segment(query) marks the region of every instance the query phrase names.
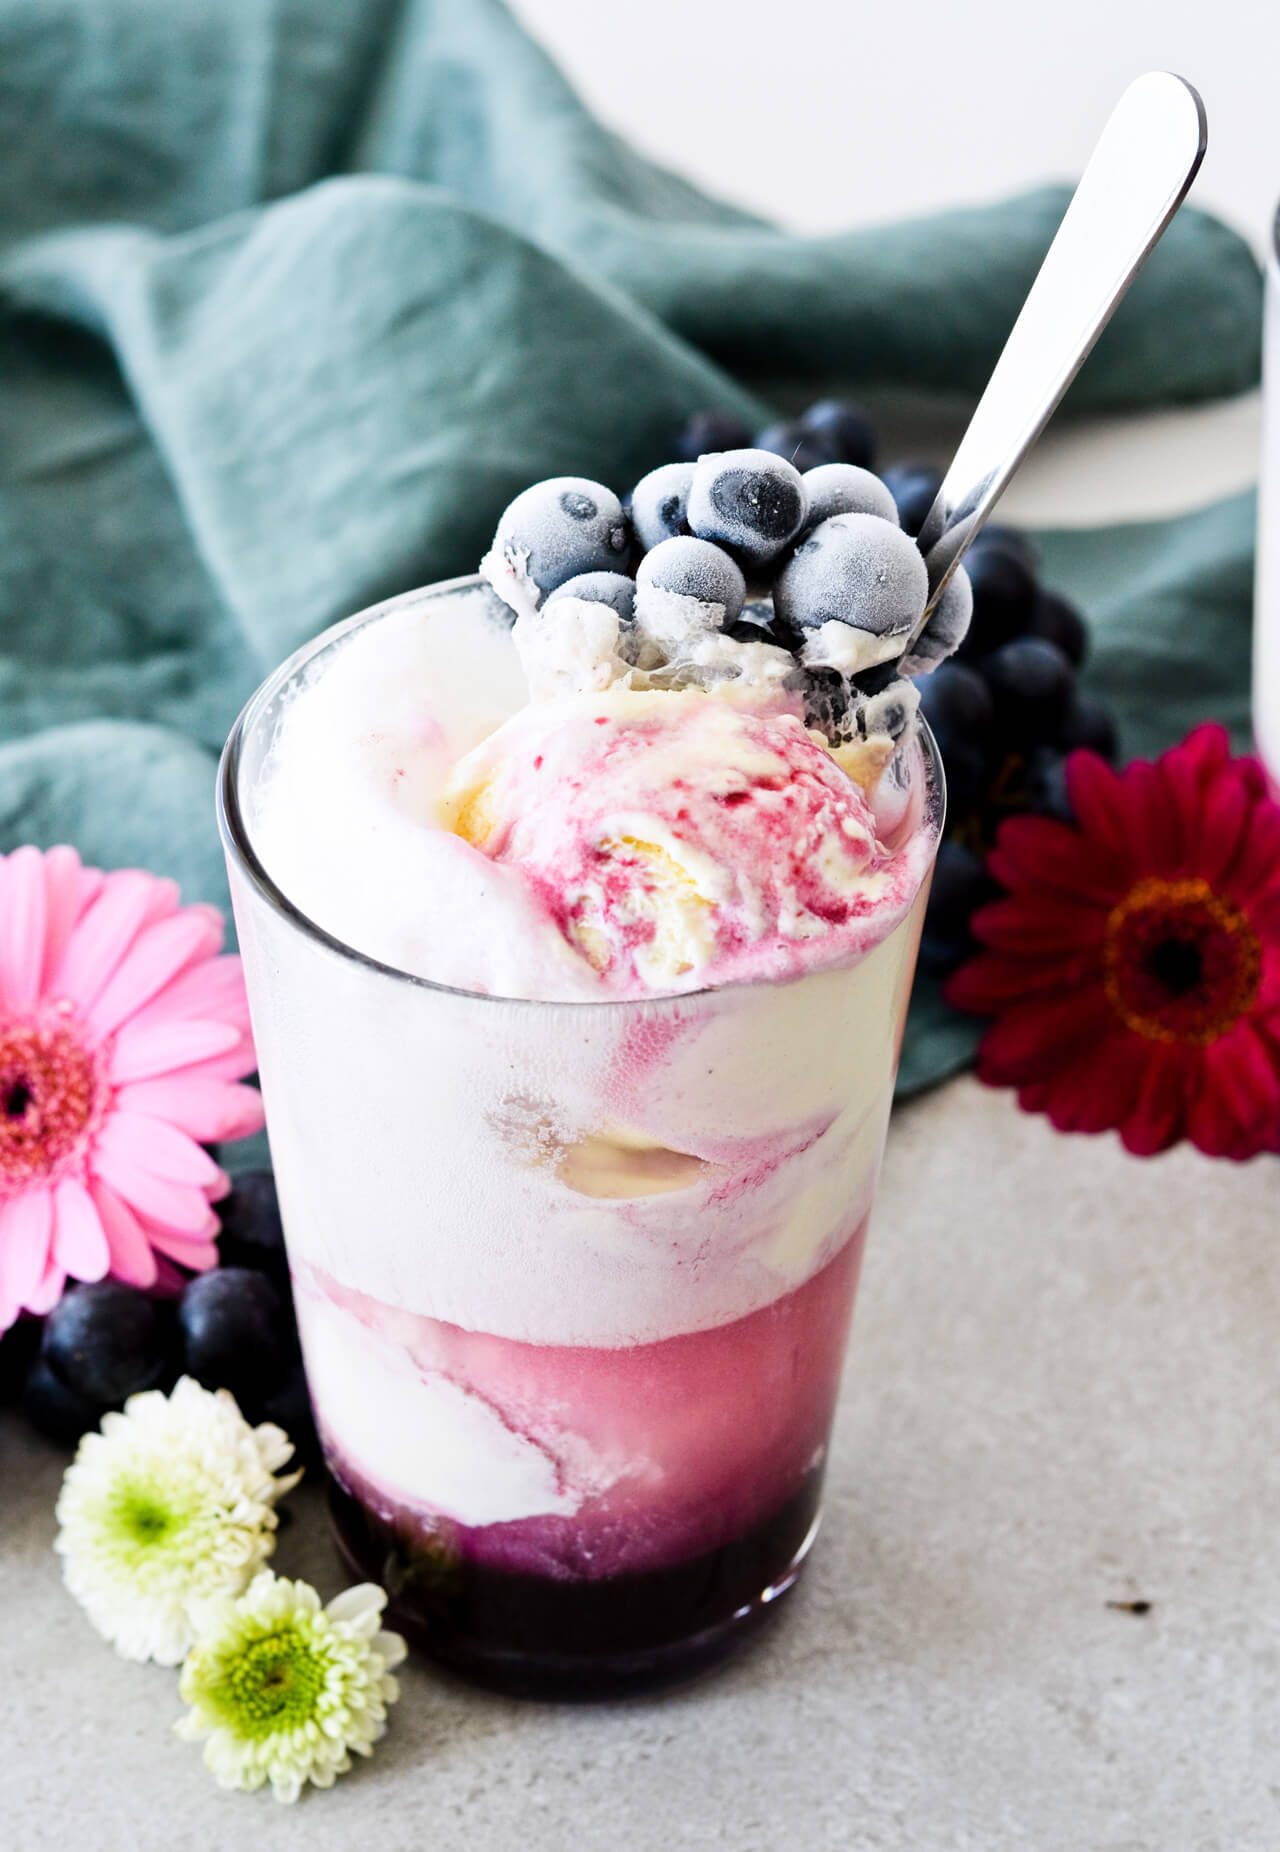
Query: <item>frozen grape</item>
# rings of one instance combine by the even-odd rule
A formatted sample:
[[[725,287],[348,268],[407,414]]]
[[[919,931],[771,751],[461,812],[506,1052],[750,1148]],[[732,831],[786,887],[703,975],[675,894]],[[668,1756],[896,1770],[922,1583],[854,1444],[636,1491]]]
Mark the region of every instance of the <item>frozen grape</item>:
[[[774,583],[775,608],[786,623],[816,635],[806,640],[806,656],[814,662],[826,661],[850,675],[900,653],[905,638],[920,618],[927,596],[927,576],[923,560],[913,541],[896,525],[870,513],[834,516],[818,526],[798,545]]]
[[[707,629],[721,629],[738,617],[744,605],[745,584],[741,570],[727,553],[708,541],[682,536],[662,542],[646,554],[637,571],[636,621],[641,633],[654,641],[670,658]]]
[[[513,499],[499,520],[492,547],[493,555],[521,567],[531,582],[544,594],[571,578],[585,573],[615,570],[625,560],[629,546],[628,529],[620,501],[609,488],[585,478],[557,477],[536,483]]]
[[[967,635],[972,618],[973,596],[970,581],[963,566],[957,566],[947,581],[924,629],[911,646],[902,663],[902,672],[909,676],[929,676],[942,663],[955,654]]]
[[[802,528],[808,503],[801,473],[785,460],[760,449],[740,449],[703,457],[696,466],[688,503],[688,521],[697,537],[730,548],[743,563],[754,568],[776,558]]]
[[[892,495],[883,482],[868,469],[841,462],[834,462],[807,469],[803,478],[809,505],[805,523],[811,527],[835,515],[849,513],[871,513],[898,525],[898,511]]]
[[[636,598],[636,581],[623,574],[612,572],[599,572],[579,575],[557,587],[547,598],[546,605],[568,596],[587,602],[604,604],[613,609],[624,623],[633,618]]]
[[[692,461],[663,465],[647,474],[636,484],[631,496],[631,518],[636,535],[644,549],[652,548],[664,540],[687,532],[686,518],[689,488],[693,478],[695,465]]]

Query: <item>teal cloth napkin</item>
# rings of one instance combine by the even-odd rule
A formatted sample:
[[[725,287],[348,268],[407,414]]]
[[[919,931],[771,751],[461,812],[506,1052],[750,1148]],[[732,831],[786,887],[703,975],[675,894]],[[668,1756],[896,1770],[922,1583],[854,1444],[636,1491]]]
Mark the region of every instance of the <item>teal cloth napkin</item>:
[[[712,199],[640,157],[595,121],[498,0],[213,0],[197,10],[162,0],[0,0],[0,651],[0,847],[67,840],[99,864],[138,863],[176,876],[188,897],[227,902],[211,800],[215,757],[238,708],[264,673],[325,624],[397,590],[473,568],[505,501],[538,476],[582,472],[624,488],[668,454],[689,412],[712,406],[762,421],[769,395],[900,388],[973,396],[985,379],[1065,205],[1065,188],[841,237],[793,238]],[[1173,524],[1043,538],[1047,577],[1082,602],[1098,635],[1093,681],[1121,710],[1128,749],[1156,749],[1206,713],[1244,729],[1252,514],[1243,499]],[[1244,242],[1210,217],[1184,210],[1072,389],[1078,408],[1154,405],[1232,394],[1257,379],[1261,280]],[[903,1088],[926,1085],[968,1058],[972,1032],[922,989],[908,1031]]]

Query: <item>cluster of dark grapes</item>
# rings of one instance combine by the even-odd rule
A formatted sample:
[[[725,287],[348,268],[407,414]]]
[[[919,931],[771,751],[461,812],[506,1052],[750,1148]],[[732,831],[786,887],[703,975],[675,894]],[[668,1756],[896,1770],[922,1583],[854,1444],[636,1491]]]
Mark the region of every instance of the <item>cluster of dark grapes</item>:
[[[289,1275],[273,1178],[267,1171],[243,1174],[219,1207],[219,1266],[189,1279],[178,1297],[164,1297],[112,1280],[71,1286],[44,1320],[21,1319],[0,1344],[0,1400],[16,1402],[33,1426],[58,1443],[72,1444],[137,1391],[171,1388],[182,1373],[211,1389],[230,1389],[247,1420],[277,1422],[293,1440],[299,1465],[318,1459],[319,1448],[299,1351]]]
[[[1114,761],[1118,745],[1115,724],[1104,706],[1081,691],[1076,678],[1088,650],[1088,628],[1074,605],[1039,582],[1035,554],[1027,537],[1009,526],[990,524],[980,534],[964,560],[973,589],[973,613],[968,632],[955,654],[920,681],[921,707],[941,750],[948,786],[948,827],[937,861],[920,954],[922,967],[944,974],[973,951],[969,917],[998,891],[985,869],[985,857],[1001,821],[1020,812],[1072,820],[1063,769],[1068,752],[1084,746]],[[676,441],[681,457],[748,444],[788,457],[802,470],[833,461],[875,468],[877,433],[863,409],[828,399],[752,435],[737,420],[713,413],[694,414]],[[904,462],[881,470],[905,532],[917,537],[942,483],[941,473],[926,463]]]
[[[944,757],[948,791],[948,828],[936,864],[919,959],[926,969],[946,973],[975,949],[968,925],[973,912],[999,892],[986,870],[985,858],[1002,820],[1022,812],[1073,821],[1065,777],[1066,757],[1074,749],[1087,748],[1113,762],[1119,749],[1115,722],[1105,706],[1080,690],[1076,677],[1088,650],[1088,632],[1081,614],[1064,598],[1038,582],[1034,552],[1025,537],[1011,528],[991,525],[980,534],[964,561],[973,586],[974,604],[970,630],[955,656],[920,683],[922,708]]]

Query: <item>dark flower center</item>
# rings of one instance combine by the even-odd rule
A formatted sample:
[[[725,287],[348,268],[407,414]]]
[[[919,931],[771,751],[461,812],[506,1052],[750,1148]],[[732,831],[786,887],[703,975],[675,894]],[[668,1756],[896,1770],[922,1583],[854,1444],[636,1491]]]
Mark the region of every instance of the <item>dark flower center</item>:
[[[1109,1001],[1125,1025],[1148,1040],[1204,1046],[1218,1038],[1250,1010],[1258,994],[1262,948],[1246,915],[1199,878],[1173,880],[1154,877],[1138,882],[1108,916],[1104,949],[1104,984]]]
[[[0,1188],[21,1184],[50,1171],[75,1150],[94,1119],[99,1097],[99,1083],[95,1059],[68,1022],[11,1021],[0,1023]]]

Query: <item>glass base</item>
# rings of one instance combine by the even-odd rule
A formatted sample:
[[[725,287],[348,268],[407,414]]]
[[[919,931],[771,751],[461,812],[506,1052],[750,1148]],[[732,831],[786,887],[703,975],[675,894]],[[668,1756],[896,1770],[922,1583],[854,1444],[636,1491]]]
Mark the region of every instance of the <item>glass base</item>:
[[[386,1618],[429,1658],[472,1683],[509,1695],[578,1701],[640,1694],[681,1683],[713,1667],[756,1638],[777,1612],[782,1598],[794,1585],[820,1526],[821,1472],[815,1470],[783,1506],[743,1535],[689,1561],[650,1571],[593,1580],[565,1579],[489,1568],[447,1551],[410,1525],[381,1517],[330,1478],[331,1519],[346,1564],[361,1578],[381,1583],[391,1596]]]

